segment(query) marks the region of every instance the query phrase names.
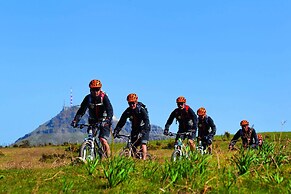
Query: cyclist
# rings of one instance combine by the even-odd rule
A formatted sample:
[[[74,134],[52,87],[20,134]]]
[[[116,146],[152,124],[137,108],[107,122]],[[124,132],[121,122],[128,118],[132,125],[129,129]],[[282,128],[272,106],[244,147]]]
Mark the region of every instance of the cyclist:
[[[212,144],[213,138],[216,132],[216,126],[212,118],[206,114],[206,110],[204,107],[200,107],[197,111],[198,119],[198,140],[200,140],[202,141],[202,145],[204,148],[208,147],[208,153],[211,154],[212,152]]]
[[[176,101],[178,108],[174,109],[171,113],[165,125],[164,134],[164,135],[168,135],[170,126],[175,117],[179,124],[178,131],[177,133],[190,132],[191,132],[190,135],[182,135],[178,134],[176,135],[175,144],[180,137],[183,141],[187,137],[190,145],[190,149],[193,151],[195,150],[195,146],[194,141],[196,137],[197,123],[197,116],[193,110],[187,105],[186,106],[186,101],[185,97],[181,96],[179,96],[176,100]]]
[[[238,130],[230,142],[229,147],[229,148],[231,151],[239,138],[243,139],[242,140],[243,146],[245,148],[251,147],[256,149],[258,145],[258,140],[256,132],[254,128],[250,128],[249,126],[249,122],[246,120],[242,120],[240,123],[241,129]]]
[[[133,143],[133,147],[136,148],[139,146],[141,147],[143,154],[143,160],[146,160],[147,150],[147,144],[149,140],[150,126],[150,124],[148,114],[144,104],[140,102],[138,102],[138,96],[134,93],[130,93],[127,97],[128,104],[129,106],[122,114],[120,119],[117,124],[115,129],[114,130],[114,139],[118,135],[122,128],[125,124],[128,117],[131,122],[131,128],[132,126],[131,135],[131,140]],[[139,137],[139,134],[141,134],[141,137]],[[133,151],[136,152],[136,150]]]
[[[258,145],[261,149],[263,143],[263,139],[262,134],[259,134],[257,135],[258,139]]]
[[[83,100],[80,107],[77,112],[71,124],[71,126],[76,127],[81,118],[85,113],[88,108],[89,112],[89,116],[88,120],[89,124],[95,124],[101,122],[102,122],[101,128],[100,129],[99,138],[107,156],[108,158],[110,155],[110,147],[107,141],[109,137],[110,133],[111,124],[113,113],[113,109],[110,101],[106,93],[101,90],[102,84],[100,80],[95,79],[90,81],[89,86],[90,90],[90,94],[86,95]]]

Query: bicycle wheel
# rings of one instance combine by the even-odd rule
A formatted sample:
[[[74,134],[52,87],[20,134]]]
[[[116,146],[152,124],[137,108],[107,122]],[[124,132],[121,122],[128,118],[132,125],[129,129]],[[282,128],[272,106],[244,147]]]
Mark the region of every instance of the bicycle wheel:
[[[91,142],[87,141],[84,141],[81,146],[79,154],[79,157],[84,161],[90,160],[94,160],[96,156],[95,148],[93,151],[92,149]]]
[[[175,161],[181,158],[182,154],[180,150],[174,150],[172,154],[171,159],[173,161]]]
[[[119,156],[123,157],[127,157],[128,158],[133,157],[131,155],[132,153],[130,149],[127,148],[123,150],[119,153]]]

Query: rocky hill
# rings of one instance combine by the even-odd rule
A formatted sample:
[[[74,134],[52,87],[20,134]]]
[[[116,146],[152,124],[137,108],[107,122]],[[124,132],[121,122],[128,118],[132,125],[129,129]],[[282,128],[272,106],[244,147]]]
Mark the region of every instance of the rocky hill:
[[[74,117],[79,107],[77,106],[70,107],[64,107],[59,114],[54,117],[48,121],[41,125],[36,129],[30,133],[18,139],[14,144],[17,145],[28,144],[31,146],[46,145],[50,144],[55,145],[60,145],[66,143],[81,143],[87,134],[85,128],[81,130],[81,129],[71,127],[70,124]],[[166,138],[162,135],[163,129],[156,125],[151,125],[150,140],[157,140]],[[121,132],[127,134],[129,134],[131,130],[130,126],[132,125],[128,121],[123,128]],[[85,114],[80,122],[81,123],[87,123],[88,114]],[[112,128],[114,129],[118,121],[114,116],[112,124]],[[112,139],[108,140],[112,142]]]

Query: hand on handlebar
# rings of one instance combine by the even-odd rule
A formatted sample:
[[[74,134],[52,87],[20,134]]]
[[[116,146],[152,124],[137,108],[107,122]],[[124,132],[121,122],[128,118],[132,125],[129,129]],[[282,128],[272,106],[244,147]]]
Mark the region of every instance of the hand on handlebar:
[[[166,135],[169,135],[169,129],[164,129],[164,133],[162,134]]]
[[[74,119],[71,123],[71,125],[74,129],[75,128],[79,125],[78,124]]]

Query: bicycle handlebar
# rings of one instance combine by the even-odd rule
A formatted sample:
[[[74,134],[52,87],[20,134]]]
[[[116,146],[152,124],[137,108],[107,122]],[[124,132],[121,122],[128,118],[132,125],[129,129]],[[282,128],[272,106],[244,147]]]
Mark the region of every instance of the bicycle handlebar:
[[[189,132],[175,133],[170,132],[169,131],[168,136],[183,135],[191,135],[192,133],[193,132]]]
[[[100,123],[97,123],[93,124],[79,124],[78,123],[77,128],[83,129],[81,128],[87,127],[91,127],[89,126],[94,127],[98,127],[98,124],[100,127]]]
[[[115,137],[119,138],[126,137],[126,138],[130,138],[132,136],[128,135],[119,134]]]

